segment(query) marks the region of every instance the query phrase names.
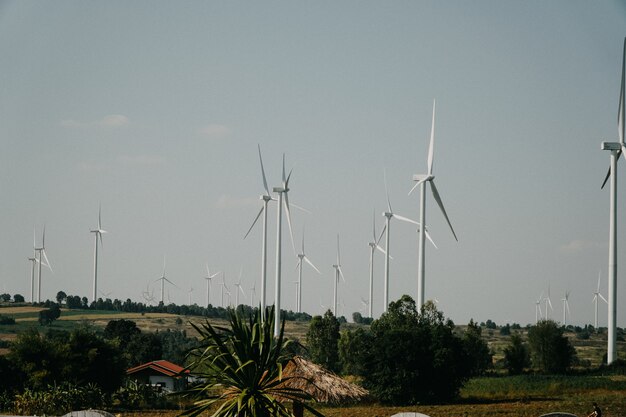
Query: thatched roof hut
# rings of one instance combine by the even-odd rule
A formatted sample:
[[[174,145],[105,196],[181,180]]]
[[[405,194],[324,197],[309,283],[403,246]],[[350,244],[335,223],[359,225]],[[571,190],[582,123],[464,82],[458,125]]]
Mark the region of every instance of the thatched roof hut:
[[[363,388],[351,383],[318,365],[307,360],[299,356],[294,356],[283,369],[284,387],[299,389],[307,393],[318,402],[335,404],[339,403],[352,402],[364,399],[369,395],[368,391]]]

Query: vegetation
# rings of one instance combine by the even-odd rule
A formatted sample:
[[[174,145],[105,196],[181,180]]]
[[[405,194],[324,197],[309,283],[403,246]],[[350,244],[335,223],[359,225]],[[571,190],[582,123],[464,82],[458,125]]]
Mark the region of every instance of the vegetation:
[[[267,308],[264,321],[258,311],[246,321],[237,312],[230,312],[229,328],[212,326],[208,321],[196,328],[201,337],[201,346],[190,353],[193,359],[189,369],[204,381],[186,391],[183,395],[190,396],[196,400],[193,406],[182,413],[187,416],[196,416],[211,408],[216,403],[220,403],[218,410],[212,415],[216,417],[239,416],[278,416],[291,417],[291,413],[280,399],[302,402],[304,407],[314,414],[322,415],[303,402],[311,398],[305,392],[282,386],[287,378],[281,378],[283,366],[291,359],[285,353],[284,346],[290,342],[284,339],[284,320],[278,338],[273,337],[274,319],[274,308]]]
[[[538,369],[546,373],[563,373],[573,364],[575,357],[575,351],[568,338],[563,335],[563,331],[554,321],[548,320],[542,320],[529,330],[528,335],[529,343],[533,365]]]
[[[516,333],[511,336],[511,344],[504,349],[504,364],[509,374],[514,375],[521,374],[525,368],[529,368],[531,364],[529,348],[522,340],[521,336]]]
[[[340,372],[340,365],[338,343],[340,335],[339,329],[340,325],[337,319],[329,309],[323,316],[315,316],[311,321],[306,339],[307,343],[308,353],[312,361],[323,366],[325,368],[334,372]]]

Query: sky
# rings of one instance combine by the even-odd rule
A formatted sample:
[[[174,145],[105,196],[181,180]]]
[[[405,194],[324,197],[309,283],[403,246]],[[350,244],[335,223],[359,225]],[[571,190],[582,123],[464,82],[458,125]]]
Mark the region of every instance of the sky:
[[[46,250],[54,273],[43,269],[42,297],[53,299],[58,291],[92,298],[94,230],[101,206],[104,235],[99,257],[99,296],[140,301],[147,290],[157,298],[165,259],[166,276],[178,286],[166,286],[166,302],[206,304],[205,265],[223,273],[232,292],[242,270],[243,303],[249,303],[253,284],[260,302],[261,226],[242,239],[260,208],[263,189],[257,150],[260,144],[270,188],[280,185],[282,153],[291,176],[289,199],[311,212],[291,211],[297,248],[305,230],[307,256],[321,270],[303,269],[303,310],[315,315],[332,306],[337,234],[345,282],[339,282],[339,313],[350,319],[368,297],[369,257],[373,212],[379,233],[386,204],[383,174],[386,169],[390,201],[396,214],[418,219],[419,193],[407,194],[413,185],[412,174],[425,174],[434,98],[437,104],[434,156],[435,181],[459,241],[454,238],[431,195],[426,199],[426,223],[438,248],[426,247],[426,299],[437,299],[439,309],[457,324],[478,321],[535,323],[535,301],[550,289],[554,320],[563,321],[562,299],[569,290],[570,324],[593,323],[593,295],[601,272],[601,294],[607,295],[609,193],[599,188],[609,164],[609,153],[600,149],[602,140],[617,141],[617,114],[626,14],[625,1],[366,1],[266,2],[168,1],[44,2],[0,0],[0,291],[30,297],[30,264],[35,226],[39,242],[45,224]],[[410,224],[391,221],[390,299],[417,293],[417,233]],[[296,258],[284,226],[282,308],[295,309]],[[268,304],[274,301],[276,205],[269,207]],[[383,255],[375,257],[374,317],[380,316],[383,305]],[[626,270],[618,260],[618,327],[626,324]],[[626,209],[624,161],[620,161],[618,211]],[[618,218],[618,259],[626,259],[626,230]],[[219,306],[221,277],[211,285],[211,303]],[[600,325],[606,325],[606,305],[601,306]]]

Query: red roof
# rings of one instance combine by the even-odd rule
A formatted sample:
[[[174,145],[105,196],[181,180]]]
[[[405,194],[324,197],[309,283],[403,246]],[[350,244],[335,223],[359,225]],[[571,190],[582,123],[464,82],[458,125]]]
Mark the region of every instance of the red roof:
[[[156,371],[163,374],[167,376],[177,376],[184,372],[185,373],[189,373],[189,371],[180,366],[165,360],[160,360],[149,362],[129,369],[125,372],[129,375],[148,369]]]

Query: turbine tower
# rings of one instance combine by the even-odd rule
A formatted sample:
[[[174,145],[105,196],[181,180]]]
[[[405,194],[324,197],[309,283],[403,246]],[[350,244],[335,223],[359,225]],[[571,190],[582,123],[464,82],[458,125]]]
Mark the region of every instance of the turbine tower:
[[[92,300],[94,303],[97,299],[97,283],[98,261],[98,241],[100,241],[100,246],[102,246],[102,234],[107,233],[107,231],[103,230],[101,226],[101,207],[99,207],[98,223],[97,229],[89,231],[94,234],[94,260],[93,283],[93,291]]]
[[[428,167],[428,174],[424,175],[414,175],[413,180],[417,182],[409,192],[409,194],[420,185],[420,214],[419,223],[424,226],[419,229],[418,271],[418,299],[417,308],[419,312],[425,300],[425,238],[427,234],[425,217],[426,213],[426,183],[429,183],[433,196],[445,218],[451,230],[455,240],[458,240],[447,214],[438,191],[435,185],[433,171],[434,145],[435,107],[435,100],[433,100],[433,109],[431,131],[427,163]]]
[[[304,230],[303,230],[301,250],[301,253],[297,255],[298,259],[296,267],[298,270],[298,279],[297,283],[298,285],[297,298],[296,309],[298,313],[302,312],[301,308],[302,288],[302,277],[303,261],[307,263],[319,274],[322,274],[319,270],[309,259],[305,254],[304,239]]]
[[[595,305],[594,327],[597,333],[598,325],[598,298],[599,298],[608,304],[608,302],[604,296],[600,293],[600,286],[601,272],[599,272],[597,287],[596,291],[594,293],[593,301]]]
[[[206,298],[206,302],[207,308],[209,304],[210,306],[210,288],[211,280],[217,276],[220,272],[215,273],[211,274],[207,262],[206,266],[207,276],[206,275],[205,279],[207,282]]]
[[[295,252],[295,247],[293,243],[293,236],[291,224],[290,209],[288,197],[289,186],[289,182],[291,175],[291,170],[287,177],[285,173],[285,156],[283,153],[282,168],[282,185],[278,187],[274,187],[273,191],[278,194],[277,227],[276,252],[276,269],[275,292],[275,313],[274,334],[276,338],[280,334],[281,312],[280,306],[281,284],[281,270],[282,266],[281,262],[282,242],[282,214],[283,204],[287,217],[288,223],[294,254]]]
[[[617,234],[617,162],[621,153],[626,159],[626,148],[624,126],[625,96],[626,37],[624,40],[622,70],[620,94],[618,108],[618,128],[619,142],[602,142],[601,149],[610,151],[610,204],[609,247],[608,272],[608,328],[607,365],[617,360],[616,347],[617,313],[617,246],[616,242]]]
[[[265,194],[260,195],[260,199],[263,201],[263,205],[249,229],[244,237],[244,239],[248,236],[261,215],[263,215],[262,248],[261,263],[262,261],[261,270],[261,315],[263,316],[265,310],[266,302],[267,278],[267,210],[269,201],[273,200],[267,182],[262,159],[260,145],[258,145],[258,150],[262,177]]]
[[[338,292],[337,288],[340,276],[345,284],[345,279],[341,267],[340,256],[339,239],[339,235],[337,235],[337,263],[332,266],[335,270],[334,295],[333,301],[334,305],[333,314],[336,318],[337,316]]]
[[[31,290],[30,294],[31,294],[30,298],[30,302],[33,303],[34,301],[34,295],[35,275],[35,266],[38,260],[34,257],[29,257],[28,259],[31,263],[31,287],[30,285]]]
[[[552,311],[553,309],[550,297],[550,287],[548,284],[548,288],[547,295],[544,299],[543,301],[545,302],[545,319],[549,321],[548,306]]]

